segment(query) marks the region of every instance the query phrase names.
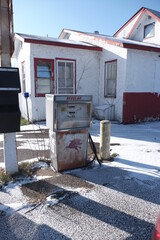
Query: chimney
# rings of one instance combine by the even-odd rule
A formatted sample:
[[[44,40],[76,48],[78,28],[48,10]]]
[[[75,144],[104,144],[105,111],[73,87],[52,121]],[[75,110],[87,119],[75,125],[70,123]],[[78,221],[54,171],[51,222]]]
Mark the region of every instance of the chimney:
[[[99,31],[95,30],[94,33],[95,34],[99,34]]]

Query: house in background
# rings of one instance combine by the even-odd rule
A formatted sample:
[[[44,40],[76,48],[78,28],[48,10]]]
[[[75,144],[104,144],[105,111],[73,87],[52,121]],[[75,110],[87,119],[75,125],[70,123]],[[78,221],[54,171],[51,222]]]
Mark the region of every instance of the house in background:
[[[41,120],[45,118],[45,93],[74,93],[89,94],[93,95],[93,113],[97,118],[115,120],[125,123],[132,123],[151,119],[160,118],[160,22],[160,12],[155,11],[147,8],[142,8],[115,33],[113,37],[102,35],[97,32],[93,33],[88,33],[66,29],[63,29],[58,39],[44,38],[19,34],[15,34],[15,49],[14,56],[16,57],[21,76],[21,80],[24,91],[30,92],[29,101],[30,118],[33,120]],[[22,115],[26,115],[25,100],[22,94],[20,98]]]
[[[15,49],[13,57],[17,59],[17,66],[20,70],[20,76],[22,88],[22,92],[19,97],[22,116],[27,118],[26,100],[24,96],[25,91],[29,93],[28,103],[29,117],[31,121],[37,121],[46,119],[45,106],[45,93],[66,94],[89,94],[94,95],[93,104],[96,105],[98,101],[98,93],[97,91],[99,83],[97,80],[99,79],[99,60],[102,49],[93,45],[76,41],[56,39],[52,38],[34,36],[22,34],[15,34]]]

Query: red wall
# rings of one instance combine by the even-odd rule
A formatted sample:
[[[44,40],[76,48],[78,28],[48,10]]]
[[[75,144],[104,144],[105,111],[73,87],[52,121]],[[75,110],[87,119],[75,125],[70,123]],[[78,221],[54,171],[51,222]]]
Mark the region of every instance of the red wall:
[[[122,122],[125,124],[130,123],[134,123],[139,121],[143,121],[147,119],[147,118],[151,118],[156,119],[154,118],[160,119],[160,95],[159,95],[156,93],[133,93],[126,92],[123,96],[123,118]]]

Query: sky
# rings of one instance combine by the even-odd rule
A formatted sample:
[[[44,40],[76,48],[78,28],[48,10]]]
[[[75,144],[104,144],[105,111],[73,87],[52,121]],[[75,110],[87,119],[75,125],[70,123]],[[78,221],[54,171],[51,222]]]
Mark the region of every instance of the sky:
[[[160,11],[160,0],[78,0],[13,0],[14,31],[18,33],[22,33],[42,36],[46,36],[58,38],[59,35],[64,28],[81,31],[88,32],[93,32],[97,30],[101,34],[109,35],[111,36],[127,21],[142,7],[145,7]]]

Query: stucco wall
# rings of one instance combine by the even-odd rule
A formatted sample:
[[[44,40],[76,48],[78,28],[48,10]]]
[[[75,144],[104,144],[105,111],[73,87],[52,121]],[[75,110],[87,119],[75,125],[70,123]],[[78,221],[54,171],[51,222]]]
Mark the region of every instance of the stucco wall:
[[[156,78],[155,72],[156,68],[156,64],[157,60],[158,62],[160,61],[159,54],[157,53],[153,53],[145,51],[132,50],[128,50],[127,59],[127,68],[126,77],[125,92],[159,92],[156,86],[157,86],[158,82],[158,78]]]
[[[151,53],[143,51],[132,50],[128,50],[127,59],[128,59],[127,64],[127,69],[125,89],[123,101],[123,123],[132,123],[140,121],[144,121],[150,119],[160,119],[160,99],[159,95],[160,91],[160,83],[159,79],[160,73],[160,59],[158,53]]]
[[[127,49],[122,48],[114,45],[107,44],[105,41],[97,39],[90,36],[85,36],[78,33],[71,33],[70,38],[70,39],[75,40],[77,40],[91,43],[103,48],[103,53],[100,62],[100,74],[99,95],[99,103],[100,109],[104,109],[109,107],[112,104],[116,105],[115,106],[115,120],[122,121],[122,117],[123,99],[123,93],[125,84],[126,74],[126,67]],[[112,98],[104,97],[104,77],[105,63],[106,61],[110,61],[113,60],[117,60],[117,79],[116,94],[116,98]],[[103,114],[102,112],[102,118],[104,118]],[[104,105],[103,107],[100,105]],[[103,111],[105,110],[101,110],[99,111]]]
[[[34,65],[34,58],[43,58],[50,59],[54,60],[54,67],[55,71],[54,76],[56,82],[56,58],[71,59],[76,59],[76,85],[79,86],[76,93],[82,94],[86,94],[93,95],[93,105],[98,105],[98,99],[99,77],[99,64],[101,52],[87,50],[68,48],[62,47],[48,46],[35,44],[31,44],[30,70],[31,76],[31,96],[30,96],[32,103],[32,120],[41,120],[45,119],[45,97],[35,97],[35,88]]]

